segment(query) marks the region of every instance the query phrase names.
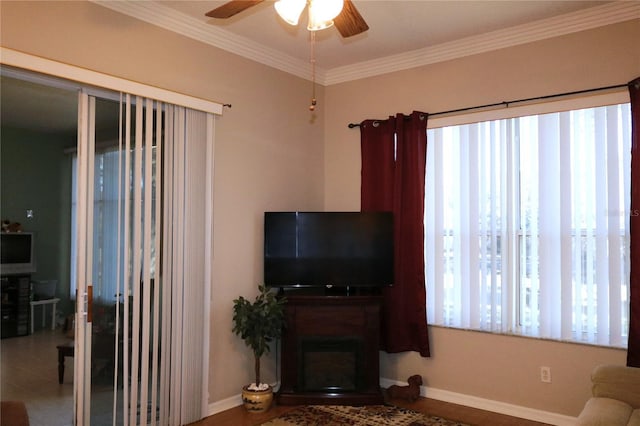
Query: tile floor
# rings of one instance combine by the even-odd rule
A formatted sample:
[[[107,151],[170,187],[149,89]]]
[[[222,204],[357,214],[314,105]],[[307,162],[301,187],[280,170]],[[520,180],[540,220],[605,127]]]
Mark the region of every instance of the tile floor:
[[[56,345],[70,341],[61,330],[42,329],[35,331],[33,335],[1,339],[0,344],[0,363],[1,367],[0,386],[0,399],[25,401],[31,426],[70,426],[73,421],[73,358],[69,357],[65,358],[64,380],[62,384],[58,384],[58,363]],[[111,425],[113,398],[112,388],[108,375],[101,374],[92,379],[91,422],[92,426]]]
[[[56,345],[63,343],[69,340],[61,330],[37,330],[34,334],[27,336],[7,338],[0,341],[0,363],[1,367],[0,396],[2,400],[19,400],[25,402],[29,416],[31,426],[66,426],[72,424],[73,408],[73,358],[66,358],[66,365],[64,383],[58,384],[58,366]]]

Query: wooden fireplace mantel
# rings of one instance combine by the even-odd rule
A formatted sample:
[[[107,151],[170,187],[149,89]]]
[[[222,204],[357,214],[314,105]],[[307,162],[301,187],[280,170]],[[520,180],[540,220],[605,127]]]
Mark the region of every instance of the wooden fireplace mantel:
[[[276,397],[278,403],[284,405],[307,404],[327,404],[350,405],[383,404],[383,399],[379,384],[379,340],[381,296],[295,296],[288,296],[285,309],[286,325],[282,338],[282,376],[281,385]],[[345,370],[347,379],[333,378],[330,370],[330,362],[339,363],[337,370]],[[314,374],[321,376],[314,380]]]

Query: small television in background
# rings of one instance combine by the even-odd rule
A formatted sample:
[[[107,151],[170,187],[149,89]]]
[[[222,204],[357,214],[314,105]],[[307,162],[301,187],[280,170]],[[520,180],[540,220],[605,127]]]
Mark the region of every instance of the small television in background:
[[[265,212],[264,221],[264,281],[266,286],[286,288],[291,287],[379,287],[393,285],[394,271],[393,218],[391,212]]]
[[[0,233],[0,274],[5,275],[28,274],[36,272],[35,247],[34,234],[29,232],[16,232],[14,233]]]

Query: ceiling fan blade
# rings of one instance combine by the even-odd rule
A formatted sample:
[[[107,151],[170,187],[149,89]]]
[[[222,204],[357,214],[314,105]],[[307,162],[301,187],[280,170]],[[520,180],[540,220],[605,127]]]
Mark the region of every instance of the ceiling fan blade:
[[[343,37],[350,37],[367,31],[369,27],[351,0],[344,0],[344,4],[342,12],[334,19],[334,24]]]
[[[205,14],[206,16],[214,18],[223,19],[229,18],[265,0],[232,0],[222,5],[217,8],[210,11]]]

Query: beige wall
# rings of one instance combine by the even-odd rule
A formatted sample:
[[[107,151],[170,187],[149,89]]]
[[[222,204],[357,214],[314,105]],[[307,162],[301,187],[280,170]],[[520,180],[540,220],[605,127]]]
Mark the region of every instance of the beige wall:
[[[347,124],[369,118],[385,118],[398,112],[408,113],[414,110],[433,112],[596,87],[625,83],[640,75],[640,21],[636,20],[606,27],[413,69],[326,87],[325,158],[325,209],[359,209],[360,170],[359,129],[348,129]],[[452,392],[574,416],[578,414],[590,392],[589,377],[591,369],[597,364],[606,362],[624,364],[626,351],[441,328],[429,327],[433,357],[424,360],[414,353],[392,355],[381,353],[381,377],[405,381],[412,374],[423,374],[427,386]],[[553,380],[551,384],[540,383],[539,366],[551,366]]]
[[[321,210],[323,206],[323,129],[324,115],[323,88],[318,93],[319,106],[314,116],[308,110],[310,91],[309,82],[193,40],[119,14],[97,5],[83,2],[1,2],[1,46],[215,101],[233,104],[216,122],[215,171],[214,246],[211,331],[210,403],[238,395],[242,386],[251,381],[253,362],[241,341],[231,333],[232,300],[238,296],[253,297],[262,278],[262,215],[265,210]],[[266,380],[275,380],[273,355],[263,361]]]
[[[359,209],[359,131],[347,129],[347,123],[413,110],[434,111],[626,82],[640,74],[640,60],[636,40],[640,39],[640,21],[630,22],[558,38],[320,89],[319,107],[314,118],[308,113],[309,82],[94,5],[81,2],[1,2],[1,46],[232,105],[216,123],[214,280],[212,290],[210,403],[237,395],[241,386],[249,381],[251,361],[242,343],[231,332],[231,300],[239,295],[252,296],[261,277],[262,212],[266,210],[313,209]],[[410,374],[421,373],[430,387],[575,416],[588,396],[590,368],[601,362],[624,363],[625,351],[431,327],[432,357],[424,360],[412,353],[392,355],[381,353],[382,377],[404,381]],[[552,367],[553,384],[540,384],[538,366]],[[272,356],[263,363],[270,380],[274,378]]]

